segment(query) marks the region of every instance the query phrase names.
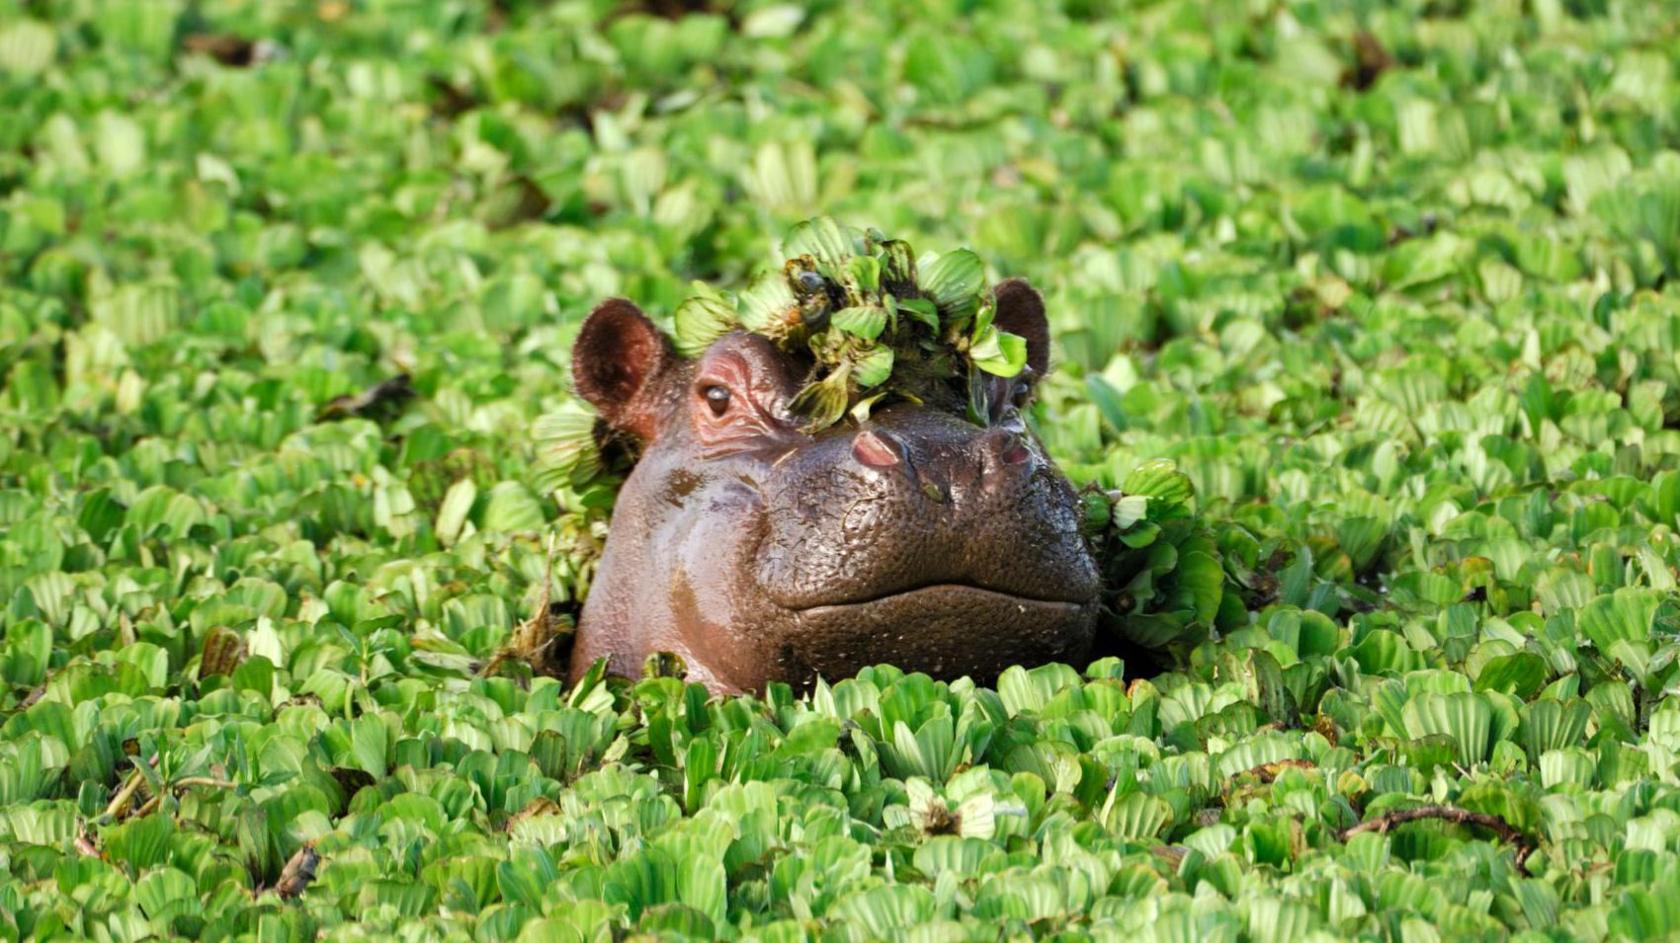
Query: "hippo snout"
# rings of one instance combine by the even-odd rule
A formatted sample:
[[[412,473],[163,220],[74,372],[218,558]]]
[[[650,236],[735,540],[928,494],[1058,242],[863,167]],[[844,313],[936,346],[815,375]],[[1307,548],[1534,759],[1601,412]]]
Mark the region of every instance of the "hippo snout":
[[[767,532],[759,558],[759,582],[771,601],[792,611],[863,602],[939,585],[967,587],[1024,600],[1085,605],[1098,595],[1098,574],[1079,530],[1078,502],[1074,491],[1021,426],[1001,424],[983,428],[946,413],[903,407],[886,411],[862,427],[821,437],[779,462],[765,486]]]

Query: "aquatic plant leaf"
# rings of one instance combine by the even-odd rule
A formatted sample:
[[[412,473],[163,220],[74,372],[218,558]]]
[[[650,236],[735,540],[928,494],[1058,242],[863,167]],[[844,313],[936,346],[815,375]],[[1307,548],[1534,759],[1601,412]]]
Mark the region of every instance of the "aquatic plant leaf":
[[[859,255],[851,258],[848,263],[848,270],[861,293],[870,294],[879,292],[881,285],[881,265],[878,257],[867,255]]]
[[[1680,928],[1680,605],[1679,157],[1673,148],[1680,51],[1671,4],[1614,0],[1321,4],[1164,0],[1125,8],[1015,0],[978,11],[909,5],[196,3],[179,0],[13,3],[0,23],[0,939],[964,940],[1664,939]],[[990,273],[1029,275],[1046,300],[1050,361],[1021,417],[1072,482],[1080,505],[1046,525],[1081,529],[1100,574],[1097,649],[1129,656],[943,681],[888,665],[756,697],[711,698],[665,663],[640,682],[566,662],[638,441],[599,425],[572,390],[568,345],[591,305],[623,295],[664,321],[685,358],[751,319],[806,383],[846,372],[843,424],[918,402],[993,422],[1007,351],[983,275],[969,298],[934,299],[942,252],[965,245]],[[784,496],[811,511],[791,540],[841,526],[863,546],[935,533],[957,505],[937,486],[913,521],[869,505],[830,510],[824,488]],[[1019,554],[1034,528],[996,529],[1037,493],[950,522],[982,553]],[[985,467],[908,462],[911,477],[951,470],[957,492]],[[887,312],[873,338],[846,330],[849,307]],[[887,232],[830,221],[786,228],[829,208]],[[976,622],[969,645],[1021,644]],[[1452,820],[1474,810],[1521,833]],[[754,308],[734,292],[768,278]],[[806,568],[815,584],[859,575]]]
[[[959,249],[941,255],[922,270],[919,283],[922,293],[935,303],[943,317],[950,320],[961,321],[970,317],[979,309],[979,296],[985,281],[984,265],[979,256],[970,250]]]
[[[1194,490],[1190,478],[1178,469],[1176,463],[1163,459],[1155,459],[1138,466],[1127,475],[1120,488],[1124,494],[1145,496],[1165,507],[1184,503],[1192,497]]]
[[[901,299],[913,299],[920,290],[916,258],[909,244],[902,240],[888,240],[881,243],[880,283],[883,290]]]
[[[862,231],[842,224],[829,217],[816,217],[795,225],[784,240],[783,251],[789,258],[807,254],[816,259],[826,274],[834,275],[846,270],[853,257],[868,252],[867,238]]]
[[[832,323],[835,328],[866,340],[875,340],[885,328],[887,323],[887,313],[885,309],[875,306],[856,306],[842,309],[832,314]]]
[[[827,376],[802,388],[789,403],[789,408],[792,412],[805,418],[805,427],[809,432],[828,427],[845,414],[850,405],[851,369],[850,364],[842,364]]]
[[[673,313],[674,324],[673,339],[678,352],[685,357],[695,357],[701,354],[717,339],[736,327],[737,315],[733,305],[719,293],[708,290],[697,284],[697,293],[682,302]]]
[[[777,336],[785,332],[790,319],[797,316],[798,300],[780,272],[761,274],[738,298],[740,322],[747,330]]]
[[[922,298],[897,298],[894,303],[896,310],[901,313],[906,314],[935,331],[939,330],[940,322],[938,310],[932,301]]]
[[[1024,338],[989,326],[982,336],[970,349],[969,355],[976,366],[990,374],[1006,377],[1017,376],[1025,366],[1027,359],[1027,344]]]
[[[533,484],[542,492],[587,482],[602,470],[602,459],[595,435],[597,416],[575,401],[569,401],[560,407],[537,418],[531,425],[531,433],[537,461]]]
[[[856,358],[853,376],[860,388],[871,389],[885,382],[891,374],[895,356],[892,347],[877,346]]]

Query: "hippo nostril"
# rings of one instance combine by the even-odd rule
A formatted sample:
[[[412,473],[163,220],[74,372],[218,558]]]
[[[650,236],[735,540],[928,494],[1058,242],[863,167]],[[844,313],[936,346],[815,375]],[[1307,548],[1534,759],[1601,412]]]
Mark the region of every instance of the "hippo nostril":
[[[852,453],[857,461],[866,466],[878,468],[885,468],[897,465],[901,462],[901,454],[895,443],[889,436],[869,430],[863,430],[853,440]]]
[[[998,459],[999,464],[1006,466],[1023,464],[1031,458],[1031,452],[1024,439],[1019,433],[1005,429],[992,429],[986,435],[985,448]]]

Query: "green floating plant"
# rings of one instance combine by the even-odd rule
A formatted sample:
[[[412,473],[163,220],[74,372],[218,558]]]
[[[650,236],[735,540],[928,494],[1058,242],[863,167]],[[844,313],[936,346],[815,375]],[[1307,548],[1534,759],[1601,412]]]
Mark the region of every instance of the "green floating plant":
[[[675,343],[683,356],[698,356],[715,340],[733,330],[747,330],[772,340],[782,351],[811,357],[811,374],[790,405],[811,433],[831,426],[849,414],[859,422],[867,418],[871,408],[891,396],[918,402],[964,402],[975,415],[985,413],[983,375],[1014,376],[1025,367],[1026,340],[993,324],[995,311],[980,257],[966,249],[918,258],[908,243],[872,230],[860,230],[818,217],[795,226],[783,243],[784,261],[734,297],[701,283],[675,311]]]

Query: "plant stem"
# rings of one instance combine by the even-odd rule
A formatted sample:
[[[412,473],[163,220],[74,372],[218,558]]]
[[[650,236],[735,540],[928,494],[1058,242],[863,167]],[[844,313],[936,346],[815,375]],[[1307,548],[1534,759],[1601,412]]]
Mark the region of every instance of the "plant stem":
[[[115,818],[120,815],[142,783],[143,779],[140,772],[136,770],[114,796],[104,812],[106,816]]]
[[[1501,840],[1513,845],[1517,867],[1526,873],[1525,859],[1538,847],[1535,840],[1499,817],[1491,814],[1438,805],[1427,805],[1386,813],[1341,831],[1337,837],[1344,842],[1354,834],[1375,831],[1381,833],[1396,825],[1423,819],[1435,819],[1461,824],[1477,825],[1495,832]]]

